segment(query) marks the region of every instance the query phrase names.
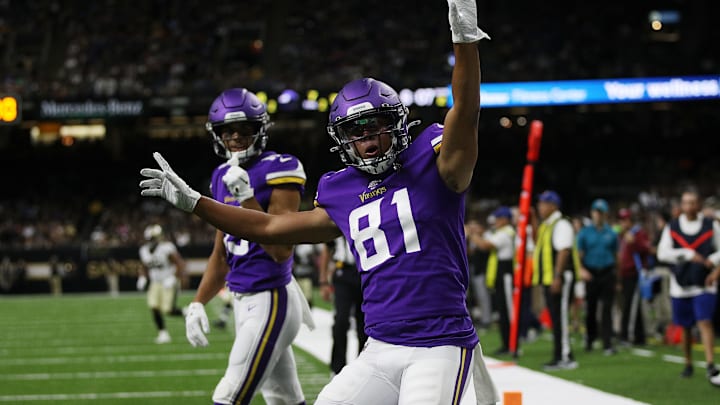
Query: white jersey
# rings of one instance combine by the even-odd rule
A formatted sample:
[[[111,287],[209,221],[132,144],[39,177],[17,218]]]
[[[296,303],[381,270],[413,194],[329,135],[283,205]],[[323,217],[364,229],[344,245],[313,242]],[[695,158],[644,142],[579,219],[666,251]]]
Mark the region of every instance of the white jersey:
[[[161,282],[167,278],[175,276],[176,271],[176,267],[171,260],[170,256],[177,252],[175,245],[168,241],[164,241],[157,244],[153,250],[151,250],[151,243],[144,244],[139,250],[140,259],[147,268],[149,272],[149,279],[153,282]]]
[[[299,276],[308,277],[312,275],[316,272],[316,258],[322,250],[324,244],[321,243],[317,244],[299,244],[294,246],[294,272],[295,276]]]
[[[343,236],[339,236],[334,240],[335,246],[333,257],[334,262],[342,262],[346,264],[355,265],[355,260],[350,249],[350,247],[347,241]]]
[[[506,225],[489,233],[486,238],[495,248],[498,260],[502,260],[505,261],[513,259],[515,251],[515,232],[511,225]]]

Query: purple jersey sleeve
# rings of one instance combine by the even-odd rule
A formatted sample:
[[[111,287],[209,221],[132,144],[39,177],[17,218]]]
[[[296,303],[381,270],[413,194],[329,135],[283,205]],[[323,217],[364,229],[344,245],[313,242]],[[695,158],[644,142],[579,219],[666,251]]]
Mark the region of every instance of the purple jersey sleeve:
[[[255,197],[266,212],[269,205],[271,195],[274,188],[280,186],[288,186],[297,190],[303,195],[306,178],[304,168],[299,159],[292,155],[286,154],[279,154],[272,152],[266,151],[258,158],[250,168],[249,172],[252,186],[255,190]]]
[[[225,233],[223,240],[227,255],[227,261],[230,267],[226,279],[229,289],[236,292],[255,292],[283,286],[290,281],[293,261],[292,257],[281,263],[277,263],[264,251],[260,245]],[[273,189],[279,186],[289,186],[295,188],[301,195],[304,190],[305,178],[304,169],[300,161],[292,155],[282,155],[274,152],[266,151],[245,168],[249,175],[251,184],[255,192],[255,198],[263,209],[267,212],[269,206]],[[211,178],[211,191],[214,199],[227,204],[238,206],[238,203],[222,181],[222,177],[230,167],[225,163],[215,169]]]
[[[445,344],[472,347],[477,343],[477,337],[465,301],[469,278],[464,235],[464,193],[457,193],[447,188],[437,169],[436,159],[442,140],[443,126],[435,124],[425,129],[398,158],[400,168],[380,176],[371,176],[352,167],[326,174],[319,183],[316,204],[323,207],[348,240],[362,278],[366,333],[374,338],[391,343],[415,346],[433,346]]]

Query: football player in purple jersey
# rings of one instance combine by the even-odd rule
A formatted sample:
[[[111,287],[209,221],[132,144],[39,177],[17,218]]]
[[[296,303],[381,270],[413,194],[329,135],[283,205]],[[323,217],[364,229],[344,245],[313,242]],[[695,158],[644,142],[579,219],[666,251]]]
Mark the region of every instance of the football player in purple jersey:
[[[383,82],[370,78],[351,81],[340,90],[330,109],[328,131],[346,168],[326,174],[319,180],[314,210],[275,215],[219,204],[191,189],[171,168],[158,152],[155,157],[161,169],[142,169],[141,195],[164,198],[180,209],[194,213],[228,234],[263,243],[314,243],[332,240],[341,234],[348,240],[361,276],[365,330],[369,338],[364,350],[325,386],[315,404],[458,404],[472,380],[477,404],[495,404],[499,399],[484,362],[477,335],[465,303],[469,277],[463,228],[466,192],[470,184],[478,153],[478,123],[480,103],[480,70],[478,42],[487,36],[477,25],[476,0],[448,0],[450,26],[456,60],[451,81],[454,104],[445,117],[444,125],[431,124],[411,141],[407,110],[395,90]]]
[[[308,310],[306,300],[292,278],[293,245],[263,245],[217,230],[214,246],[194,300],[189,306],[186,318],[186,335],[192,346],[204,346],[208,344],[209,325],[204,306],[226,285],[231,295],[234,312],[235,339],[229,358],[227,369],[214,391],[213,402],[221,404],[248,404],[258,389],[268,404],[305,404],[291,345]],[[233,88],[224,91],[215,99],[210,108],[206,128],[212,137],[215,153],[226,161],[213,170],[210,189],[214,201],[231,206],[277,215],[298,212],[306,178],[302,164],[296,157],[265,150],[270,122],[266,107],[254,94],[243,88]]]

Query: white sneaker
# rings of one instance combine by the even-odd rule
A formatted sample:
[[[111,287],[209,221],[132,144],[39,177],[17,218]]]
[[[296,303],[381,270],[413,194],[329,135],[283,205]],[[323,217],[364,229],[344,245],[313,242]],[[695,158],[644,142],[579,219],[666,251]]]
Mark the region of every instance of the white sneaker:
[[[156,345],[157,344],[164,344],[169,343],[171,342],[171,338],[169,334],[166,330],[161,330],[155,340]]]
[[[712,385],[716,386],[720,386],[720,373],[717,374],[709,377],[709,381]]]
[[[546,371],[569,370],[577,369],[579,365],[575,360],[560,360],[558,361],[554,361],[546,364],[542,367]]]

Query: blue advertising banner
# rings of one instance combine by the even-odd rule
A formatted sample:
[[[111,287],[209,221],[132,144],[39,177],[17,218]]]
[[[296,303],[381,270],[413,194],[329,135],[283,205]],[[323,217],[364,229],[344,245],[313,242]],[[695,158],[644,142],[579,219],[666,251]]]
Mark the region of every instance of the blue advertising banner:
[[[720,76],[684,76],[680,77],[631,78],[533,82],[487,83],[481,85],[481,103],[483,108],[589,104],[608,103],[626,103],[682,101],[720,98]],[[448,106],[452,106],[452,99],[448,98]]]

